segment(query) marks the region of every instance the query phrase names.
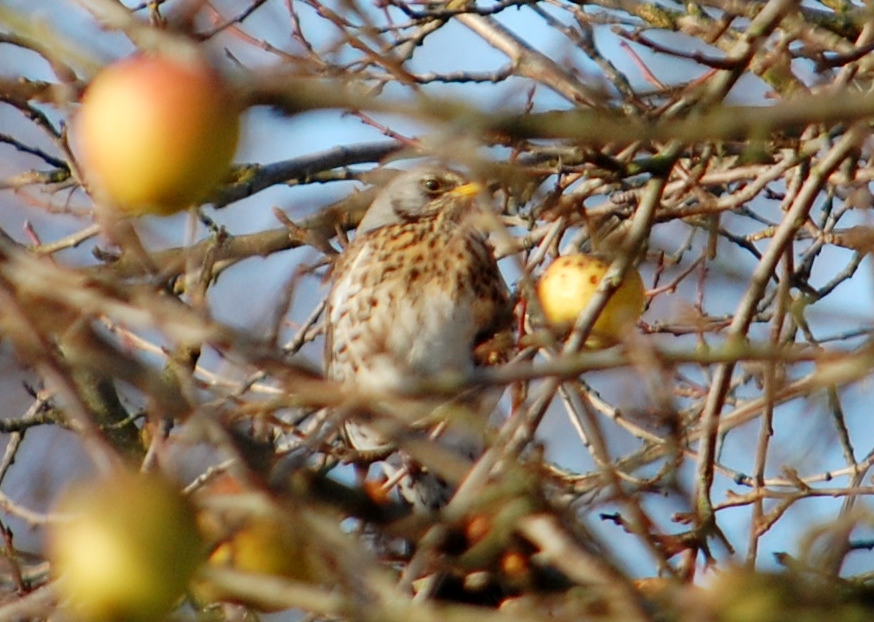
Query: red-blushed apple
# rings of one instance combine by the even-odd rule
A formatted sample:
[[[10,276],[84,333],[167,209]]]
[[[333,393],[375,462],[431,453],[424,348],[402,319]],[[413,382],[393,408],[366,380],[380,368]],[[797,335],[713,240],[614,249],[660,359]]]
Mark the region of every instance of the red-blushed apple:
[[[559,331],[569,329],[594,296],[610,265],[607,261],[595,256],[579,253],[560,257],[553,261],[540,278],[537,285],[537,292],[541,307],[548,323]],[[597,319],[586,342],[586,346],[596,348],[605,347],[621,341],[622,337],[637,321],[642,313],[645,303],[645,288],[639,272],[631,266],[627,271],[619,287],[613,294]]]
[[[102,70],[87,87],[72,126],[72,140],[86,182],[99,204],[131,214],[172,214],[204,200],[227,174],[239,139],[239,106],[232,92],[216,70],[201,58],[174,58],[141,54],[119,61]]]
[[[47,549],[62,606],[67,606],[76,619],[86,622],[152,622],[164,619],[184,593],[190,579],[205,555],[205,547],[199,533],[194,510],[173,484],[158,475],[121,474],[109,479],[92,481],[74,487],[61,498],[56,510],[70,519],[52,525],[48,534]]]

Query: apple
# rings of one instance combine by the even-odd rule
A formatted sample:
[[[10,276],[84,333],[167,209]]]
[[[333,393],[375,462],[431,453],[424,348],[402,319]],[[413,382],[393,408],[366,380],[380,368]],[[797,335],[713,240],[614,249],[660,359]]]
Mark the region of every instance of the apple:
[[[218,544],[209,558],[207,566],[217,568],[229,568],[243,572],[317,584],[326,574],[313,546],[307,542],[307,533],[294,519],[294,513],[287,515],[274,510],[264,514],[260,513],[247,517],[231,535]],[[278,611],[275,606],[238,590],[227,592],[220,584],[212,583],[207,579],[195,581],[191,587],[194,599],[202,604],[227,601],[245,605],[264,612]]]
[[[228,172],[239,138],[239,107],[233,94],[217,72],[202,58],[181,58],[153,55],[136,55],[115,63],[102,70],[87,87],[72,125],[72,141],[86,182],[98,203],[128,214],[172,214],[204,200]]]
[[[592,255],[578,253],[560,257],[553,261],[541,276],[537,285],[538,298],[547,322],[557,330],[566,331],[573,325],[580,313],[584,311],[595,294],[610,265],[607,261]],[[645,303],[645,288],[639,272],[631,266],[627,271],[619,287],[611,297],[594,324],[585,345],[595,348],[605,347],[621,341],[622,337],[637,321],[642,313]]]
[[[220,478],[202,492],[204,509],[199,516],[202,533],[208,534],[215,545],[206,567],[231,569],[242,572],[312,583],[319,582],[327,576],[324,562],[299,516],[299,509],[280,503],[259,493],[246,493],[233,478]],[[276,611],[273,606],[238,590],[228,592],[222,585],[211,582],[207,572],[206,577],[195,581],[190,588],[196,602],[203,603],[228,601],[243,604],[262,611]]]
[[[63,495],[56,511],[70,518],[51,525],[47,540],[47,550],[59,594],[75,618],[88,622],[151,622],[164,619],[185,592],[187,584],[204,557],[205,549],[199,534],[194,510],[176,487],[160,476],[125,473],[106,480],[97,480],[76,486]]]
[[[219,545],[209,559],[210,563],[218,565],[229,565],[241,571],[278,576],[303,581],[310,580],[313,574],[312,564],[303,553],[306,536],[294,522],[293,517],[274,514],[250,517],[230,538]]]

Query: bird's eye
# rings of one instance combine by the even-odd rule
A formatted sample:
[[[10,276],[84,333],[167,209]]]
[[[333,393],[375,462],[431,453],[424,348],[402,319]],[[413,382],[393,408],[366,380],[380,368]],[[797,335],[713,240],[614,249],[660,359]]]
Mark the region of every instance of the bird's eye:
[[[444,181],[436,177],[428,177],[423,182],[423,186],[426,191],[430,194],[436,194],[440,192],[444,189],[445,186]]]

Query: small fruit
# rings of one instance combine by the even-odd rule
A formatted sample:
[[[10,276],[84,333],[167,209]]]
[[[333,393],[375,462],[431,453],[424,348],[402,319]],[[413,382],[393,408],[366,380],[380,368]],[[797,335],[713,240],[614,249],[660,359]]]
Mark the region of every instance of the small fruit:
[[[580,313],[584,311],[595,294],[610,264],[597,257],[584,254],[573,254],[557,258],[544,272],[537,285],[538,298],[548,323],[559,330],[566,330],[572,326]],[[645,288],[639,272],[631,266],[627,271],[619,287],[610,298],[593,326],[586,345],[590,347],[604,347],[617,343],[631,326],[636,323],[642,313],[645,302]]]
[[[299,532],[295,527],[292,518],[277,514],[252,517],[229,539],[218,546],[210,558],[210,563],[217,565],[229,565],[241,571],[278,576],[298,580],[306,581],[312,578],[312,565],[303,552],[305,548],[305,534]]]
[[[85,178],[98,201],[129,214],[170,214],[202,201],[227,173],[239,138],[239,108],[218,73],[202,59],[181,59],[158,56],[137,55],[110,65],[96,76],[87,89],[73,123],[72,134]]]
[[[270,576],[302,582],[318,582],[326,575],[322,557],[318,554],[310,533],[302,525],[298,508],[282,504],[258,494],[248,493],[232,478],[223,476],[201,491],[204,508],[199,517],[202,530],[215,544],[206,568],[227,568],[246,573]],[[220,584],[212,582],[208,576],[197,580],[190,586],[194,600],[202,604],[226,601],[242,604],[263,611],[275,611],[275,605],[259,601],[257,597],[238,590],[229,591]]]
[[[500,561],[500,566],[503,573],[512,580],[517,580],[523,577],[530,569],[529,559],[522,553],[511,549],[503,554]]]
[[[476,544],[488,535],[493,526],[492,518],[483,513],[472,516],[467,523],[465,530],[466,539],[471,544]]]
[[[228,538],[220,543],[209,557],[208,566],[218,568],[225,567],[248,573],[270,576],[304,582],[317,582],[323,574],[314,553],[306,541],[306,534],[301,532],[294,523],[293,517],[273,514],[251,517]],[[204,580],[196,580],[190,588],[196,602],[206,603],[227,601],[245,605],[260,611],[269,612],[277,611],[275,605],[261,601],[258,597],[236,591],[229,593],[220,585]]]
[[[59,593],[78,619],[88,622],[109,622],[120,620],[135,622],[150,622],[163,619],[182,596],[192,575],[201,562],[204,549],[199,534],[193,509],[174,486],[160,476],[124,474],[109,480],[94,481],[75,487],[63,496],[56,510],[71,516],[69,520],[53,525],[48,535],[47,547]]]

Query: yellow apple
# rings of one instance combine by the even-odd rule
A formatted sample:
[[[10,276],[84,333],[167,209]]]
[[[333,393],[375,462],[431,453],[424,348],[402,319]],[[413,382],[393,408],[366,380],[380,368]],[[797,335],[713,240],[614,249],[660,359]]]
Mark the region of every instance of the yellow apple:
[[[209,561],[217,565],[231,565],[239,570],[261,574],[267,574],[299,580],[309,580],[312,575],[311,563],[301,553],[305,543],[305,535],[294,525],[293,518],[276,515],[251,517],[229,540],[222,543],[214,552]]]
[[[592,300],[610,264],[599,257],[578,253],[557,258],[544,272],[537,285],[537,292],[541,307],[548,323],[558,330],[568,330]],[[612,296],[594,324],[586,345],[595,348],[604,347],[617,343],[637,321],[642,313],[645,302],[645,288],[639,272],[631,266],[626,273],[619,287]]]
[[[70,518],[52,526],[48,534],[47,549],[62,601],[78,619],[88,622],[151,622],[161,620],[170,612],[184,592],[191,577],[202,560],[204,549],[193,509],[176,488],[163,478],[156,475],[123,474],[108,480],[98,480],[74,487],[59,502],[57,511]]]
[[[304,582],[319,582],[328,575],[325,563],[300,515],[300,509],[258,492],[248,491],[232,476],[222,475],[197,492],[202,510],[198,516],[202,533],[206,534],[214,546],[206,568],[226,568],[246,573],[270,576]],[[226,588],[207,573],[193,581],[190,590],[196,602],[203,604],[226,601],[242,604],[263,611],[276,611],[275,606],[261,601],[243,590]]]
[[[307,541],[307,533],[296,520],[293,512],[287,514],[276,509],[261,508],[236,525],[234,531],[219,543],[208,560],[208,566],[219,568],[225,567],[244,572],[306,582],[318,582],[325,574],[316,552]],[[193,583],[191,590],[195,600],[202,603],[228,601],[239,603],[265,612],[276,611],[275,607],[238,591],[229,594],[221,586],[204,579]]]
[[[184,59],[144,55],[136,55],[111,65],[100,72],[87,87],[72,127],[72,140],[87,184],[99,203],[130,214],[169,214],[186,208],[204,199],[227,174],[239,138],[239,107],[230,90],[215,70],[202,59]]]

